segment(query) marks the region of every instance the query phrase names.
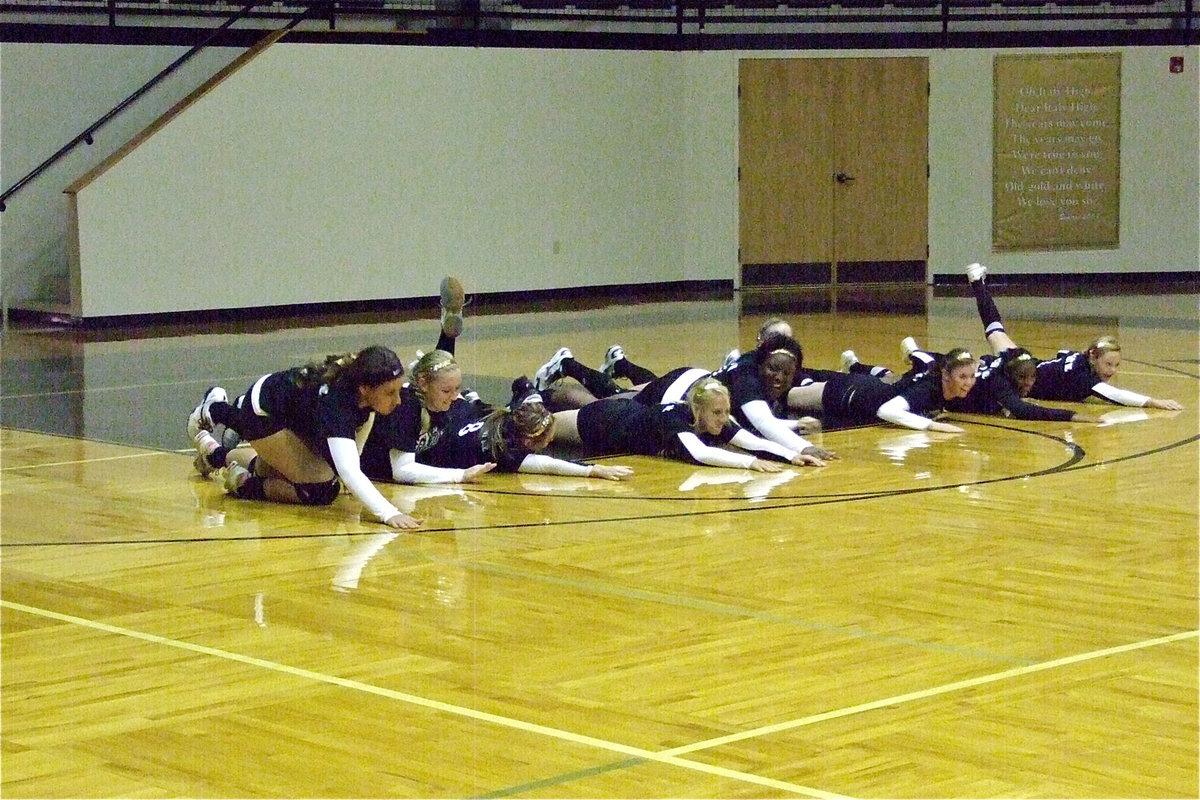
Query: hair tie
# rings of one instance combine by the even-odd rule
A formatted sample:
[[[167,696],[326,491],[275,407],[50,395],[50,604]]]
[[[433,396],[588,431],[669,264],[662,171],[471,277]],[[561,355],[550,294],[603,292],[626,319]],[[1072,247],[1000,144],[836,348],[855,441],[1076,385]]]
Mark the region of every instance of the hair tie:
[[[783,354],[788,356],[795,360],[797,359],[796,355],[792,351],[785,348],[778,348],[771,351],[768,355]]]

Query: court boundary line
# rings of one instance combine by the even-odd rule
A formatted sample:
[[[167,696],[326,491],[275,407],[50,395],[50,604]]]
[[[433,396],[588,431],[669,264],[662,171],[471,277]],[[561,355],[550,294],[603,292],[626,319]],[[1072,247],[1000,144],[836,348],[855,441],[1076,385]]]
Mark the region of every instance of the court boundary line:
[[[953,682],[884,699],[873,701],[757,728],[663,751],[664,754],[676,755],[696,751],[831,720],[925,699],[1070,665],[1200,637],[1200,628],[1131,643],[1090,651]]]
[[[847,797],[813,788],[660,753],[636,747],[427,698],[362,682],[217,648],[135,630],[0,599],[0,607],[99,631],[269,670],[325,684],[392,699],[415,706],[598,749],[622,754],[642,760],[656,762],[813,798],[841,799]]]
[[[677,747],[661,752],[665,754],[678,755],[693,752],[814,724],[818,722],[855,715],[954,692],[1011,678],[1094,659],[1192,638],[1200,638],[1200,630],[1194,630],[1064,657],[1041,663],[954,682],[893,697],[812,715]],[[586,772],[578,772],[494,791],[480,797],[491,798],[507,797],[530,788],[542,788],[572,782],[580,776],[629,767],[629,762],[614,762],[607,765],[602,765]]]
[[[847,796],[681,758],[682,755],[827,721],[895,706],[1079,663],[1200,637],[1200,628],[1072,655],[941,685],[755,728],[661,751],[653,751],[427,698],[239,653],[135,630],[0,599],[1,607],[111,634],[188,651],[400,701],[415,706],[655,762],[816,798],[842,798]]]
[[[173,451],[149,451],[149,452],[71,460],[67,461],[41,463],[32,465],[28,465],[5,467],[0,467],[0,472],[8,471],[38,469],[55,467],[74,466],[85,466],[90,464],[121,460],[129,460],[169,454],[173,454]],[[82,440],[91,442],[93,440]],[[182,454],[185,451],[178,451]],[[98,444],[108,444],[102,442]]]

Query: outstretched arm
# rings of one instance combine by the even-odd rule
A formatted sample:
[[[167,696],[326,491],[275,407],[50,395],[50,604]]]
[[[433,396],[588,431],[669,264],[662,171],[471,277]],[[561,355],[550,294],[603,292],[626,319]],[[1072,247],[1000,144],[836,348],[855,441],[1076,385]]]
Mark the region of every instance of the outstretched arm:
[[[730,440],[731,444],[745,450],[775,455],[792,464],[800,465],[825,466],[824,458],[836,457],[814,446],[809,448],[808,452],[800,453],[756,435],[744,429],[739,429]]]
[[[1110,402],[1125,406],[1146,407],[1170,410],[1181,410],[1183,405],[1174,400],[1158,399],[1100,382],[1092,387],[1092,393]]]
[[[710,466],[747,469],[753,468],[754,462],[758,460],[755,456],[748,453],[735,453],[718,447],[714,447],[706,444],[692,431],[683,431],[676,434],[684,449],[692,459],[699,463]],[[736,434],[732,443],[738,443]],[[740,435],[746,431],[739,431]]]
[[[812,443],[797,434],[782,420],[775,417],[765,400],[753,400],[742,405],[741,409],[747,420],[758,432],[764,438],[796,452],[801,452],[808,448],[813,447]]]
[[[338,476],[356,498],[373,514],[381,521],[392,527],[407,528],[419,527],[420,521],[400,511],[383,496],[361,469],[359,454],[355,440],[341,437],[329,437],[327,441]]]
[[[995,398],[1003,409],[1007,410],[1015,419],[1026,420],[1057,421],[1063,422],[1070,421],[1080,416],[1073,411],[1068,409],[1052,408],[1029,402],[1022,398],[1014,386],[1007,381],[994,385]],[[1090,421],[1085,415],[1077,420],[1082,422]]]
[[[465,469],[435,467],[417,462],[415,454],[392,449],[390,455],[393,479],[398,483],[415,484],[460,483],[470,482],[479,476],[495,468],[495,464],[489,463],[478,465]]]
[[[877,416],[884,421],[901,426],[918,430],[927,430],[950,433],[962,433],[963,429],[950,424],[937,422],[912,412],[908,403],[903,397],[897,396],[882,404],[877,411]]]
[[[602,478],[610,480],[623,480],[633,473],[632,468],[616,465],[583,464],[532,452],[524,457],[517,471],[523,473]]]

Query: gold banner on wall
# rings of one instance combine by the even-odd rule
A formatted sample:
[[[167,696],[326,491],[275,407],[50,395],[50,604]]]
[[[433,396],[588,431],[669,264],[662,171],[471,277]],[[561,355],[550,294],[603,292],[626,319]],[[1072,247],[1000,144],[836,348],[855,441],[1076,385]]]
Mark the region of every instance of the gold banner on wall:
[[[1000,251],[1115,248],[1119,246],[1120,114],[1120,54],[1047,55],[994,57],[993,173],[993,249]]]

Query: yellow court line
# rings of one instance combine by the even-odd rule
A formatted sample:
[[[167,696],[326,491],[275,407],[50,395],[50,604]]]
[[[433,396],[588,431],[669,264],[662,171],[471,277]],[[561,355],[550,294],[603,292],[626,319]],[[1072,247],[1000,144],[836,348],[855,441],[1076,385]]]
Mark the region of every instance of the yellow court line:
[[[1129,644],[1078,654],[1036,664],[1028,665],[879,700],[774,724],[662,751],[659,755],[680,755],[813,724],[819,722],[844,717],[932,697],[1073,664],[1200,636],[1200,630],[1192,630]]]
[[[188,451],[150,451],[114,456],[72,460],[60,462],[53,462],[16,466],[0,467],[0,471],[25,470],[54,467],[83,465],[110,461],[140,458],[170,454],[183,453]]]
[[[80,618],[1,599],[0,606],[14,610],[101,631],[224,659],[388,698],[435,710],[638,758],[814,798],[841,798],[845,796],[812,788],[684,759],[639,748],[437,701],[360,682],[236,653]]]
[[[1199,637],[1199,629],[1093,651],[1020,667],[770,725],[656,752],[442,702],[372,685],[227,651],[98,622],[0,599],[0,605],[14,610],[115,634],[217,657],[384,697],[439,711],[660,763],[811,797],[838,798],[842,796],[813,788],[683,759],[678,756],[834,719],[850,716],[1096,659]]]

